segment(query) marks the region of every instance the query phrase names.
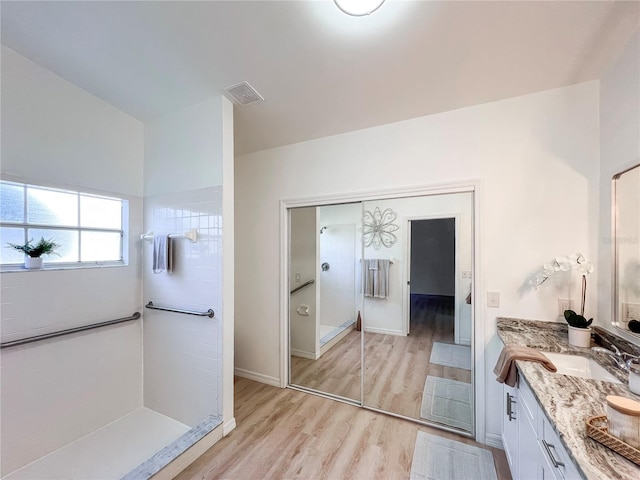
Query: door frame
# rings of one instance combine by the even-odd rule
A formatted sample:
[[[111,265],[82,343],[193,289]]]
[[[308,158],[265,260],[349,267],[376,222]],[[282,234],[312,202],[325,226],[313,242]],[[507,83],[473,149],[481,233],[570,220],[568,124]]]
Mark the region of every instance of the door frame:
[[[484,283],[484,275],[482,267],[482,247],[484,243],[484,233],[481,227],[483,218],[484,200],[484,181],[480,179],[470,179],[445,183],[390,189],[384,189],[298,198],[284,199],[280,200],[280,363],[280,388],[286,388],[289,384],[289,327],[288,322],[289,300],[289,263],[288,259],[289,245],[288,224],[290,208],[336,204],[342,203],[454,193],[462,193],[469,192],[473,194],[473,270],[472,275],[474,279],[472,290],[472,355],[474,367],[472,377],[474,402],[475,430],[471,437],[483,444],[487,443],[485,422],[486,414],[486,382],[485,353],[486,345],[484,323],[486,304],[481,300]]]
[[[461,251],[460,240],[460,230],[461,212],[454,213],[444,213],[433,215],[420,215],[403,217],[403,222],[406,227],[406,236],[403,255],[404,272],[403,275],[403,333],[407,336],[410,332],[410,298],[411,290],[410,286],[411,272],[411,223],[415,221],[446,219],[454,219],[454,283],[454,343],[459,345],[460,327],[459,329],[460,317],[460,310],[458,302],[462,297],[460,277],[461,272],[459,260]]]

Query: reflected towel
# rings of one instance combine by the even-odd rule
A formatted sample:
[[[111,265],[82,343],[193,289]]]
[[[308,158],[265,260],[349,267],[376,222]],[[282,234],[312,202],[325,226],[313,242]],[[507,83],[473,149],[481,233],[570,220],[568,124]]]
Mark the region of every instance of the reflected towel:
[[[163,272],[172,273],[173,264],[172,253],[172,241],[169,235],[155,235],[153,242],[153,264],[152,269],[154,274],[158,274]]]
[[[504,347],[501,352],[497,362],[494,368],[494,372],[496,379],[499,383],[504,383],[512,387],[515,386],[517,379],[517,371],[515,361],[518,360],[539,362],[548,370],[555,373],[557,369],[553,363],[540,351],[529,347],[517,345],[510,345]]]
[[[387,259],[365,259],[362,261],[363,271],[363,292],[365,297],[382,298],[387,298],[389,295],[389,271],[390,261]]]

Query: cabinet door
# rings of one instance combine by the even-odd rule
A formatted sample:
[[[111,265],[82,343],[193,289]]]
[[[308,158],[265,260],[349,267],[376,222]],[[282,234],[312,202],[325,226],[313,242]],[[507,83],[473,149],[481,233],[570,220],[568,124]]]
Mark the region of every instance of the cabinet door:
[[[549,458],[550,463],[553,465],[556,472],[556,477],[567,480],[578,480],[582,478],[574,464],[570,456],[562,444],[558,436],[552,427],[548,419],[541,413],[541,420],[538,435],[541,446],[545,450],[545,456]]]
[[[562,476],[560,474],[558,470],[552,463],[548,455],[543,446],[542,442],[538,442],[539,450],[539,457],[540,461],[538,479],[541,480],[562,480]]]
[[[502,439],[505,452],[510,468],[513,479],[516,480],[519,478],[518,471],[518,417],[517,390],[504,384],[503,389],[502,431]]]
[[[541,465],[540,451],[537,439],[536,431],[530,420],[521,412],[518,421],[518,480],[537,480],[541,478],[540,463]]]

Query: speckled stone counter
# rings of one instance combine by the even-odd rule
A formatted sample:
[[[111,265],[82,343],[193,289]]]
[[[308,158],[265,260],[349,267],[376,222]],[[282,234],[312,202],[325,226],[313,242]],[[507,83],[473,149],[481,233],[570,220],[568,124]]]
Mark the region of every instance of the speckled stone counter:
[[[576,354],[596,359],[612,373],[622,381],[621,385],[553,373],[546,370],[538,363],[520,361],[516,362],[520,375],[520,380],[524,379],[535,395],[539,404],[556,431],[567,451],[572,457],[576,466],[585,478],[594,480],[615,479],[640,480],[640,467],[586,436],[585,422],[588,417],[606,414],[606,395],[617,395],[640,401],[640,396],[630,393],[626,374],[605,363],[599,355],[592,355],[590,349],[570,346],[567,341],[567,324],[506,318],[499,318],[497,324],[498,335],[506,345],[513,344],[524,345],[544,351]]]

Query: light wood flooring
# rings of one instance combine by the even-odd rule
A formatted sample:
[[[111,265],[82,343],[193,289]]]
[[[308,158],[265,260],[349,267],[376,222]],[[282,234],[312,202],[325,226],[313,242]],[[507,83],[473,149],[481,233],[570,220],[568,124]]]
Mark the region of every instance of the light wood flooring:
[[[448,298],[412,295],[410,335],[406,336],[387,335],[366,332],[364,342],[364,403],[368,406],[419,419],[424,387],[427,375],[471,383],[471,371],[429,363],[434,342],[454,343],[453,318],[453,304]],[[354,330],[317,361],[291,356],[292,383],[359,401],[361,397],[360,374],[360,333]]]
[[[360,402],[361,394],[361,344],[360,333],[354,329],[338,343],[317,360],[313,360],[295,356],[291,356],[291,383],[355,400]]]
[[[351,479],[376,480],[409,479],[416,437],[419,430],[492,450],[499,480],[511,479],[503,451],[482,446],[469,439],[343,403],[289,389],[282,389],[239,378],[235,386],[235,414],[237,428],[215,445],[176,478],[180,480],[199,479],[239,479],[244,480],[281,479],[330,480]]]
[[[410,332],[408,336],[385,335],[365,333],[364,404],[412,418],[419,418],[424,388],[427,375],[471,383],[471,371],[429,363],[434,342],[454,343],[453,316],[453,303],[441,297],[419,296],[412,296]]]

